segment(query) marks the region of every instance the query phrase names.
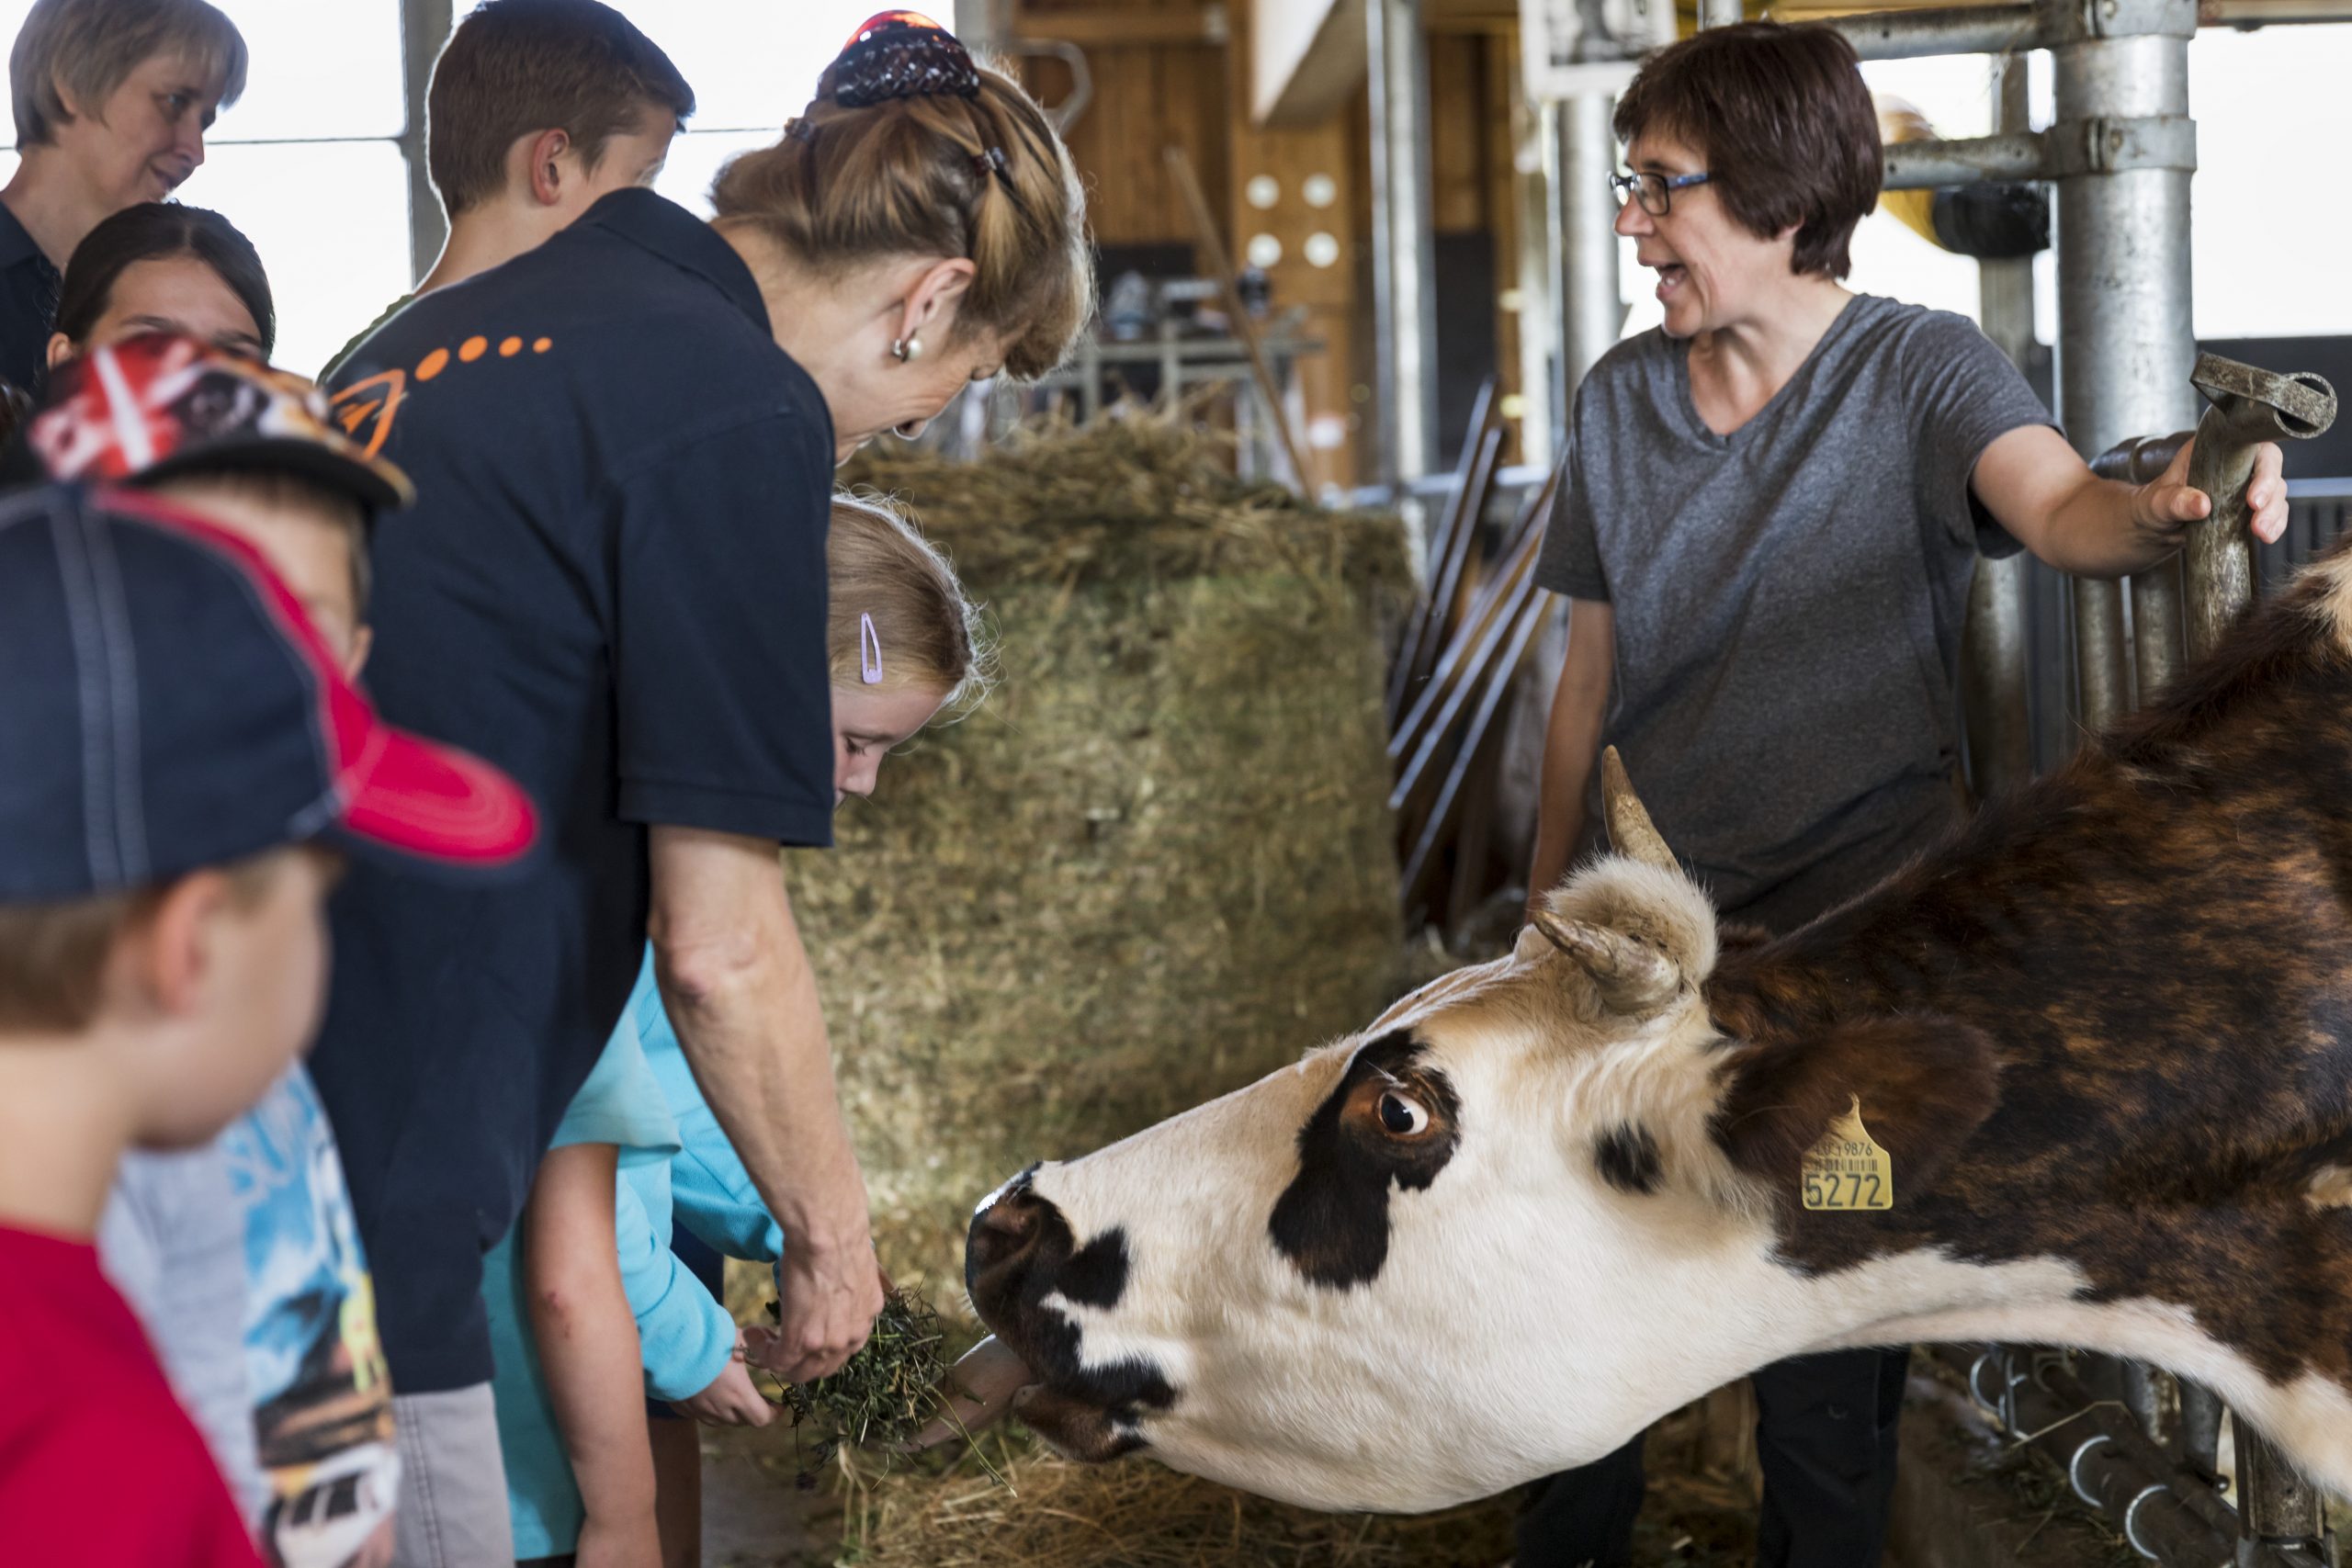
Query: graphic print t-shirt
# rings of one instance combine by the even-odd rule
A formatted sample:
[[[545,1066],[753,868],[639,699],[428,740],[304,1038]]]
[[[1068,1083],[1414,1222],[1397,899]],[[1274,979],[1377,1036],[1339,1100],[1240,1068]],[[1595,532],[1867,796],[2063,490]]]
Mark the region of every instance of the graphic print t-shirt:
[[[232,1191],[243,1211],[248,1293],[244,1341],[259,1458],[270,1492],[260,1530],[265,1551],[288,1568],[340,1568],[393,1512],[400,1473],[387,1371],[376,1327],[373,1292],[332,1129],[306,1073],[298,1065],[220,1138]]]

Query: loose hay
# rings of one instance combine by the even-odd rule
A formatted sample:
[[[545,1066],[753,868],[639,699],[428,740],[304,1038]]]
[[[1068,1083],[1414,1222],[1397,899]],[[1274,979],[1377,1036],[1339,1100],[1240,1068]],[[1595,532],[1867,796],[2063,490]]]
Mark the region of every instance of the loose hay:
[[[884,1264],[897,1279],[944,1292],[960,1281],[961,1236],[975,1200],[1035,1158],[1074,1156],[1251,1079],[1374,1015],[1392,992],[1399,943],[1381,696],[1381,590],[1402,579],[1402,546],[1394,520],[1320,511],[1227,474],[1210,440],[1164,417],[1034,430],[980,462],[956,465],[903,446],[861,459],[847,477],[901,496],[951,555],[999,628],[1001,684],[970,719],[926,735],[887,772],[880,798],[844,808],[832,854],[794,856],[788,870],[834,1033],[843,1101],[865,1167]]]
[[[803,1458],[802,1484],[812,1483],[816,1473],[843,1447],[896,1446],[910,1442],[931,1419],[950,1408],[939,1390],[949,1365],[944,1335],[937,1312],[922,1297],[894,1288],[888,1292],[865,1344],[836,1372],[804,1384],[784,1383],[775,1400],[790,1412]],[[776,1303],[769,1303],[770,1316],[776,1314]]]
[[[1009,1486],[975,1472],[936,1480],[902,1472],[879,1481],[852,1480],[842,1563],[870,1568],[1490,1568],[1510,1555],[1516,1502],[1503,1498],[1425,1517],[1323,1515],[1266,1501],[1136,1459],[1090,1468],[1014,1442],[995,1460]]]

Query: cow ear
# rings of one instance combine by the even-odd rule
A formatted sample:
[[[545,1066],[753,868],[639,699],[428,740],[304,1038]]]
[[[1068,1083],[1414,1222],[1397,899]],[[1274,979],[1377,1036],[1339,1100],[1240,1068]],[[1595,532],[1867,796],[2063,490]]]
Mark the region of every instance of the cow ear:
[[[1925,1193],[1997,1103],[1997,1058],[1990,1038],[1972,1026],[1936,1014],[1852,1019],[1810,1037],[1738,1047],[1710,1129],[1736,1168],[1775,1194],[1799,1192],[1802,1159],[1860,1099],[1862,1122],[1872,1140],[1890,1154],[1896,1198]]]

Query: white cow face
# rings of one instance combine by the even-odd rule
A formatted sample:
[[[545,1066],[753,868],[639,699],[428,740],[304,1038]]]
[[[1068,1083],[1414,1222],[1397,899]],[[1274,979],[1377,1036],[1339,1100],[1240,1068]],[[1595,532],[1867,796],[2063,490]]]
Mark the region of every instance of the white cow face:
[[[1425,987],[1360,1035],[1314,1052],[1295,1066],[1083,1158],[1033,1168],[983,1204],[973,1224],[967,1278],[983,1318],[1044,1380],[1016,1406],[1033,1427],[1075,1457],[1104,1459],[1142,1447],[1173,1467],[1274,1496],[1327,1508],[1419,1510],[1481,1495],[1611,1451],[1657,1413],[1663,1371],[1693,1396],[1758,1360],[1749,1350],[1776,1333],[1771,1290],[1793,1278],[1770,1260],[1770,1222],[1709,1134],[1721,1055],[1698,988],[1715,959],[1713,913],[1680,874],[1622,859],[1604,862],[1555,897],[1554,917],[1523,933],[1513,955]]]

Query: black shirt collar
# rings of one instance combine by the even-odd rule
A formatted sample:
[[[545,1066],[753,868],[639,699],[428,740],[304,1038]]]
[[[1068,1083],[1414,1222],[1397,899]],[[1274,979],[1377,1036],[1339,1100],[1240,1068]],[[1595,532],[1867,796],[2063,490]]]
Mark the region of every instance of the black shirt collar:
[[[773,333],[769,313],[751,270],[732,246],[702,220],[650,189],[632,187],[611,193],[596,202],[578,222],[602,228],[708,280],[753,321],[763,336]]]
[[[29,258],[38,260],[45,274],[54,275],[56,269],[15,214],[4,202],[0,202],[0,269],[12,267]]]

